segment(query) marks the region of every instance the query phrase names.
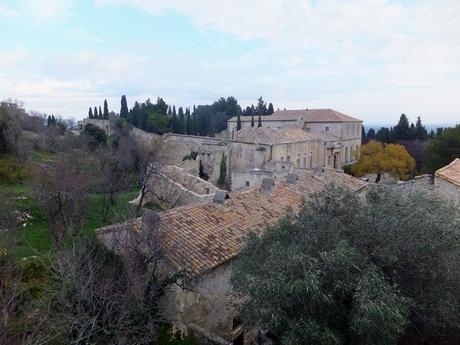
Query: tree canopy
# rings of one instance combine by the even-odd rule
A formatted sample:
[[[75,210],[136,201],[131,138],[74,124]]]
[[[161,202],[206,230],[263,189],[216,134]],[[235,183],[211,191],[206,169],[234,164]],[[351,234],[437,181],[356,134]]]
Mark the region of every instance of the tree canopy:
[[[423,166],[423,170],[428,173],[434,173],[438,169],[448,164],[456,158],[460,158],[460,125],[455,126],[457,127],[446,128],[437,135],[435,135],[426,148]]]
[[[460,234],[459,211],[443,200],[424,194],[379,187],[370,188],[365,199],[341,187],[329,186],[305,201],[298,216],[290,213],[274,227],[268,229],[260,236],[251,236],[234,264],[232,283],[237,294],[243,296],[238,305],[240,316],[249,327],[268,330],[277,345],[317,344],[331,345],[354,344],[382,345],[401,344],[428,343],[439,343],[434,339],[454,338],[459,330],[460,304]]]
[[[0,107],[0,154],[16,153],[18,147],[19,139],[21,135],[21,129],[18,122],[14,117],[10,115],[7,109],[1,106]]]
[[[415,161],[406,150],[404,146],[396,144],[388,144],[372,140],[367,144],[361,146],[358,160],[351,168],[352,173],[358,176],[362,176],[369,173],[373,173],[377,174],[375,182],[378,183],[384,173],[388,173],[401,179],[405,180],[410,177],[415,168]]]

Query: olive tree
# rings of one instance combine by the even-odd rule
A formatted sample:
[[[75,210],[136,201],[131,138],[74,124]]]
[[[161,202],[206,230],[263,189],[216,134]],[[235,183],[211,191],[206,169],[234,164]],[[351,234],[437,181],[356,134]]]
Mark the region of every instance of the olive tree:
[[[412,339],[448,338],[459,328],[460,308],[460,257],[459,212],[446,202],[429,195],[413,192],[376,188],[369,191],[366,198],[361,198],[346,189],[330,186],[306,200],[299,214],[290,213],[274,227],[270,228],[261,236],[250,237],[236,262],[232,282],[237,293],[244,297],[238,305],[242,318],[249,328],[269,330],[278,344],[395,344]]]

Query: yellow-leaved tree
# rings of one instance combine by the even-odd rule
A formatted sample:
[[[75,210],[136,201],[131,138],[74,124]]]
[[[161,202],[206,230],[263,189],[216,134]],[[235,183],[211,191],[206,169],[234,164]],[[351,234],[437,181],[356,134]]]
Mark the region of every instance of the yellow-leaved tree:
[[[407,180],[411,175],[415,168],[415,161],[407,151],[404,146],[397,144],[388,144],[377,141],[370,141],[367,145],[362,145],[359,154],[359,160],[351,168],[352,173],[358,176],[362,176],[366,174],[373,173],[377,175],[375,183],[378,183],[384,173],[388,173],[393,176],[398,177],[402,180]]]

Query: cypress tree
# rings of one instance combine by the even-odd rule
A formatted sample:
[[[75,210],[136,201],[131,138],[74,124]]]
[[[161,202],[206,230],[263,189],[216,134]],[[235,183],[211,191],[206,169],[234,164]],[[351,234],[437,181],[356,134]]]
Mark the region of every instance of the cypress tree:
[[[88,116],[89,119],[93,119],[93,114],[92,109],[93,108],[89,107]]]
[[[98,112],[97,107],[94,107],[94,114],[93,112],[94,119],[98,119]]]
[[[182,107],[179,107],[178,112],[178,133],[183,134],[185,133],[185,128],[186,124],[185,123],[185,119],[184,112]]]
[[[106,98],[104,101],[104,108],[103,117],[104,119],[108,119],[109,117],[108,104]]]
[[[258,122],[258,128],[262,127],[261,115],[259,115]]]
[[[274,108],[272,103],[270,101],[268,108],[267,114],[270,115],[274,113]]]
[[[222,156],[220,166],[219,177],[217,183],[219,187],[224,188],[226,187],[226,183],[227,165],[226,161],[227,159],[224,153],[222,153]]]
[[[52,116],[48,115],[47,122],[47,127],[50,127],[52,123],[51,117]]]
[[[254,127],[254,117],[255,116],[251,115],[251,127]]]
[[[128,118],[129,111],[128,109],[126,97],[125,95],[122,95],[121,99],[121,103],[120,116],[122,118]]]
[[[415,131],[416,131],[415,135],[416,139],[420,140],[424,140],[427,139],[428,135],[428,133],[426,129],[422,124],[421,117],[419,116],[418,115],[415,127]]]
[[[99,108],[99,114],[98,112],[99,116],[99,119],[103,119],[103,113],[100,105]]]
[[[192,132],[192,121],[191,116],[189,111],[187,115],[186,126],[186,134],[190,135],[194,134]]]
[[[195,112],[194,112],[192,116],[192,131],[193,135],[197,135],[197,116]]]
[[[241,130],[241,116],[242,115],[238,114],[237,119],[237,131]]]

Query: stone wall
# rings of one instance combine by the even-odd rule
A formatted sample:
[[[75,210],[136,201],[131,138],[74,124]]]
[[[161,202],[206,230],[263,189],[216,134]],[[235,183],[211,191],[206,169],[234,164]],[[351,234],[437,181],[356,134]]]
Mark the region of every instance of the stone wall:
[[[255,186],[261,186],[263,178],[273,178],[274,173],[271,171],[256,169],[252,169],[248,170],[233,170],[231,174],[231,191],[236,191],[247,188],[251,188]]]
[[[82,130],[84,129],[87,124],[90,124],[95,126],[103,130],[106,134],[108,136],[112,135],[114,133],[114,129],[111,121],[107,119],[88,119],[86,118],[81,121],[80,126]]]
[[[221,190],[212,184],[188,173],[182,168],[174,166],[167,166],[162,169],[161,173],[152,177],[148,184],[148,191],[143,200],[144,205],[151,202],[165,209],[196,203],[211,201],[215,193]],[[140,202],[141,194],[134,200],[130,202],[136,204]]]
[[[213,138],[172,134],[163,136],[164,144],[163,149],[170,156],[166,158],[165,164],[183,167],[187,171],[194,175],[198,176],[200,172],[200,168],[208,177],[209,182],[216,184],[220,176],[220,169],[222,158],[225,157],[227,168],[226,178],[229,183],[230,172],[235,169],[240,169],[261,168],[266,161],[270,159],[270,145],[260,145],[252,143]]]
[[[309,168],[311,169],[318,166],[324,166],[324,147],[319,141],[311,141],[297,142],[278,144],[274,144],[271,159],[275,161],[283,161],[292,162],[297,167]]]
[[[236,315],[236,311],[233,305],[233,294],[230,280],[232,271],[232,265],[231,262],[220,265],[210,272],[192,280],[193,281],[183,282],[187,288],[183,289],[179,286],[173,286],[168,289],[163,299],[164,311],[166,319],[171,321],[180,331],[187,334],[191,325],[194,324],[212,334],[230,342],[234,339],[233,325],[232,320]]]
[[[458,186],[450,182],[438,177],[436,177],[434,181],[435,190],[442,196],[448,198],[458,206],[460,206],[460,186]]]

